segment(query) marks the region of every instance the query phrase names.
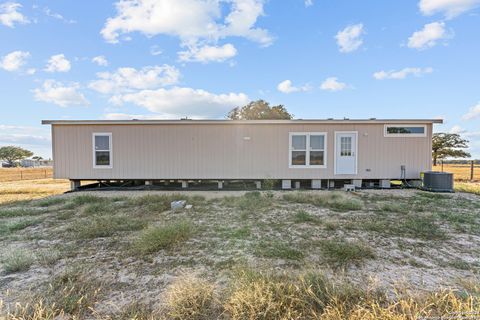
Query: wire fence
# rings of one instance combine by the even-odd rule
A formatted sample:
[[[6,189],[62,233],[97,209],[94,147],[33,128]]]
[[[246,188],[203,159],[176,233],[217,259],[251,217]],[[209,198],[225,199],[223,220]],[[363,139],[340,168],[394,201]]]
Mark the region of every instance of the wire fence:
[[[475,164],[473,160],[468,164],[463,164],[443,163],[442,160],[439,164],[438,162],[437,165],[434,169],[436,171],[448,172],[454,174],[454,179],[460,181],[480,181],[480,164]]]
[[[40,168],[0,168],[0,181],[12,181],[27,180],[42,179],[53,178],[53,169],[50,167]]]

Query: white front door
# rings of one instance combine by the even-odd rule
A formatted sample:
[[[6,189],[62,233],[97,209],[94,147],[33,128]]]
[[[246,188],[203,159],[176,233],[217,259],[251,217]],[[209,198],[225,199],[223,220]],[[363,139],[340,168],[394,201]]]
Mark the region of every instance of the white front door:
[[[335,132],[336,139],[335,150],[335,174],[342,175],[348,175],[357,174],[357,132]]]

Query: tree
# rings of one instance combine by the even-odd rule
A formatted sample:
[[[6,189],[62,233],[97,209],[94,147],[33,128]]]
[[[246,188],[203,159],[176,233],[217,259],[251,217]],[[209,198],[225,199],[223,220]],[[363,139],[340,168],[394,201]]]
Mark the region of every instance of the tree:
[[[245,106],[241,107],[237,107],[232,110],[228,113],[227,118],[233,120],[289,120],[293,118],[293,115],[288,112],[286,108],[282,105],[272,106],[267,102],[263,100],[258,100],[251,102]]]
[[[34,154],[30,151],[19,147],[13,146],[6,146],[0,148],[0,160],[6,160],[9,165],[14,166],[17,161],[24,159],[33,155]]]
[[[40,156],[35,156],[33,157],[32,158],[32,159],[38,161],[42,160],[44,159]]]
[[[468,152],[459,149],[468,148],[468,140],[461,138],[459,134],[441,133],[434,133],[432,139],[432,150],[433,164],[435,167],[437,163],[437,159],[444,159],[448,157],[455,158],[467,158],[471,156]]]

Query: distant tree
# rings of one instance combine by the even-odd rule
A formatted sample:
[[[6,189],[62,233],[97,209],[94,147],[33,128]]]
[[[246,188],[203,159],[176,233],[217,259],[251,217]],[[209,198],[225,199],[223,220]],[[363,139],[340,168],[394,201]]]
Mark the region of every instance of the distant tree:
[[[32,152],[19,147],[13,146],[6,146],[0,148],[0,160],[4,160],[5,161],[11,166],[15,166],[17,161],[27,158],[32,156],[34,154]]]
[[[438,159],[444,159],[448,157],[455,158],[467,158],[471,156],[469,153],[460,149],[468,148],[468,140],[461,138],[459,134],[441,133],[434,133],[432,140],[432,151],[433,165],[436,166]]]
[[[282,105],[272,106],[267,102],[263,100],[258,100],[251,102],[245,106],[241,107],[237,107],[232,110],[228,113],[227,118],[233,120],[288,120],[293,118],[293,115],[288,112],[286,108]]]

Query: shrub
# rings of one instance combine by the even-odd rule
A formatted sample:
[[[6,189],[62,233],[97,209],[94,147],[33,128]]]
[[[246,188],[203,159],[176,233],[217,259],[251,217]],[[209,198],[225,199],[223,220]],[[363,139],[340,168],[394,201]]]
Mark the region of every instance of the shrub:
[[[165,312],[169,319],[179,319],[177,320],[190,319],[195,320],[216,318],[215,315],[217,312],[214,310],[218,308],[214,294],[214,285],[204,280],[199,279],[193,276],[189,275],[177,279],[167,288],[165,296]]]
[[[184,220],[182,221],[175,222],[159,227],[153,227],[146,229],[134,243],[133,246],[138,253],[145,254],[153,253],[162,249],[169,249],[181,242],[188,240],[194,232],[194,225],[189,221]]]
[[[17,250],[12,250],[5,255],[2,260],[2,263],[4,267],[5,272],[9,273],[20,272],[28,270],[33,263],[34,262],[34,258],[33,254],[29,251],[22,249],[15,249]]]
[[[320,247],[328,262],[334,265],[343,267],[353,263],[357,264],[361,262],[366,259],[372,259],[376,257],[372,249],[364,244],[359,242],[353,242],[338,240],[324,240],[320,242]]]

